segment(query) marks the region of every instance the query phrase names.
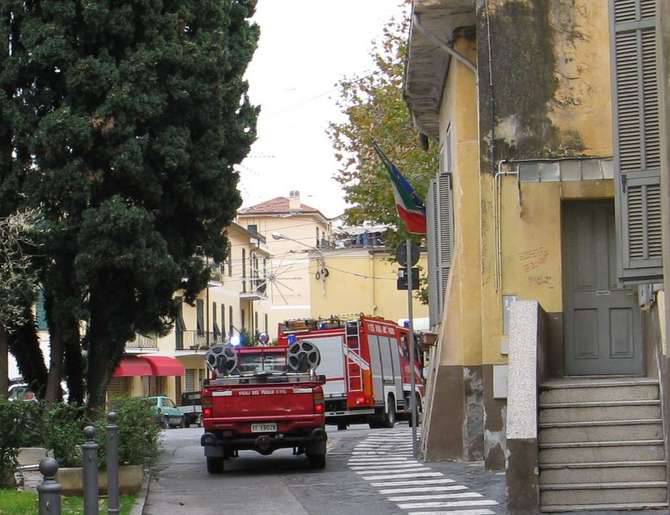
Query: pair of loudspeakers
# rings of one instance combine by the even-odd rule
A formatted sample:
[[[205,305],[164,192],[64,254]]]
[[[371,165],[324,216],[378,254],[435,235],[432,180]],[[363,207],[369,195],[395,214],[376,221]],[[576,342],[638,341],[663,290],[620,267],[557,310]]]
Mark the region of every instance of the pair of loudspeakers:
[[[317,368],[321,361],[321,357],[319,349],[312,343],[308,341],[298,341],[287,348],[287,363],[289,371],[303,373]],[[215,345],[209,349],[205,356],[206,363],[209,369],[214,372],[219,376],[223,376],[234,375],[238,368],[239,359],[237,350],[232,345]]]

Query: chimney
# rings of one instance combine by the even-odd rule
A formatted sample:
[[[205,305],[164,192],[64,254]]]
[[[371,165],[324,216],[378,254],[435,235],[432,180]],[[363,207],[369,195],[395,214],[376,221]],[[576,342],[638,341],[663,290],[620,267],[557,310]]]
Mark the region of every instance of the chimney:
[[[293,190],[289,192],[289,211],[301,211],[300,193],[298,190]]]

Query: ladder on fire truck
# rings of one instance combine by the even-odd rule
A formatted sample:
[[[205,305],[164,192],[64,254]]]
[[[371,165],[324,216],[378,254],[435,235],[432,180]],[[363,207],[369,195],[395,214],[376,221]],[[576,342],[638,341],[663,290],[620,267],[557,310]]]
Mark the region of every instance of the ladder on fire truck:
[[[361,359],[360,346],[359,321],[348,321],[345,325],[345,334],[347,350],[346,356],[348,392],[358,392],[363,391],[363,368],[360,363]],[[352,353],[357,359],[353,358]]]

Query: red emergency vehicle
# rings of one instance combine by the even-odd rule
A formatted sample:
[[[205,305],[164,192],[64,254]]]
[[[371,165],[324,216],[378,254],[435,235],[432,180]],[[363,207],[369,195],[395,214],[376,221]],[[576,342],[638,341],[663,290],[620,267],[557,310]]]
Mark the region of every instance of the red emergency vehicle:
[[[410,418],[411,375],[409,345],[409,330],[383,318],[360,315],[354,318],[306,319],[287,321],[279,326],[279,345],[291,346],[292,342],[308,341],[319,349],[322,358],[316,372],[327,377],[324,387],[326,423],[337,425],[339,429],[345,429],[350,423],[367,423],[373,428],[394,426],[397,417]],[[418,341],[415,346],[415,374],[417,410],[421,411],[424,387]]]

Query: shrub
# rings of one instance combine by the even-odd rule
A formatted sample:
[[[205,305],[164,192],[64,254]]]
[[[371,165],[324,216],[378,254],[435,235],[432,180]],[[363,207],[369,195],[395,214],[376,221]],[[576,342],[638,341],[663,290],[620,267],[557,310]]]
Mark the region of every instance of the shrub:
[[[117,414],[117,424],[119,428],[119,464],[124,465],[151,465],[158,456],[160,427],[156,424],[151,403],[145,399],[134,398],[115,401],[114,409]],[[106,419],[102,417],[96,423],[96,432],[99,445],[99,465],[104,468],[106,464]]]
[[[43,443],[46,448],[53,450],[54,457],[62,467],[68,467],[81,466],[81,450],[79,446],[85,441],[83,428],[90,423],[87,418],[83,407],[61,403],[49,405],[44,418],[43,437]]]
[[[42,421],[43,405],[35,402],[5,402],[0,402],[0,484],[12,483],[16,460],[19,447],[35,446],[40,444],[42,433]]]

